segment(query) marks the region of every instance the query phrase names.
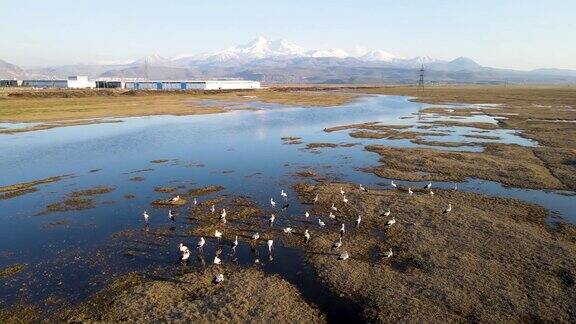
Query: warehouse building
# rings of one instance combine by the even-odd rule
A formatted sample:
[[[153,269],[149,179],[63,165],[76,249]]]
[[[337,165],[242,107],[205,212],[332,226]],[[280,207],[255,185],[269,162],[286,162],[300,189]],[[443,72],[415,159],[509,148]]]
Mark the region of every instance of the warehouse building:
[[[22,80],[22,86],[26,87],[43,88],[72,88],[76,89],[91,88],[95,88],[96,86],[95,82],[88,80],[88,76],[71,76],[66,79],[55,79],[51,80],[47,79]]]
[[[125,83],[124,81],[112,80],[97,80],[96,82],[95,80],[96,86],[96,88],[110,89],[123,88],[125,87]]]
[[[222,90],[245,89],[256,89],[260,88],[260,82],[245,80],[212,80],[198,81],[190,80],[168,81],[156,80],[158,81],[135,81],[125,82],[125,89],[144,90]]]
[[[22,81],[13,79],[0,79],[0,87],[17,87],[22,85]]]
[[[66,79],[41,79],[17,80],[0,80],[0,86],[20,86],[38,88],[61,88],[84,89],[89,88],[110,89],[112,88],[138,90],[225,90],[248,89],[260,89],[260,82],[247,80],[166,80],[144,81],[131,80],[127,81],[115,79],[102,79],[94,81],[90,81],[87,76],[71,76]]]

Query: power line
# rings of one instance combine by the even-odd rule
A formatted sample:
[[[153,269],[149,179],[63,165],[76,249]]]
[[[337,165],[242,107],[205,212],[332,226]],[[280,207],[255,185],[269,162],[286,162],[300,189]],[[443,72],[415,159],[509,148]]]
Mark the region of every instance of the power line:
[[[419,71],[419,77],[418,86],[418,90],[424,90],[424,73],[425,71],[422,63],[421,68]]]

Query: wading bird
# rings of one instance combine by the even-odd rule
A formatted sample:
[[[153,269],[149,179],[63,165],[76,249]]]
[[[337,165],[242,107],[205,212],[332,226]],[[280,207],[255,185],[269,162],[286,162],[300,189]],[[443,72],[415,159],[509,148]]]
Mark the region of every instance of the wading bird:
[[[409,187],[408,190],[409,195],[412,195],[413,193],[412,189]]]
[[[197,248],[200,250],[202,250],[204,245],[205,245],[205,241],[204,237],[201,237],[199,240],[198,245],[197,243]]]
[[[453,190],[458,190],[458,188],[457,183],[454,183]]]
[[[282,188],[281,192],[281,196],[286,200],[287,200],[287,194]]]
[[[360,190],[364,192],[368,192],[368,191],[365,187],[364,188],[362,184],[360,184],[359,187]]]
[[[270,238],[267,242],[268,250],[271,255],[272,252],[273,244],[273,240],[271,239]]]
[[[339,209],[335,206],[334,202],[331,206],[331,208],[332,210],[337,212],[338,210]]]
[[[336,250],[342,246],[342,237],[338,237],[340,238],[332,244],[331,248],[332,250]]]
[[[214,282],[215,284],[219,284],[223,282],[224,282],[224,275],[222,274],[217,274],[214,278]]]
[[[343,252],[343,254],[342,252],[338,258],[338,260],[347,260],[349,257],[349,253],[346,251]]]
[[[308,211],[306,211],[305,214],[305,218],[309,218],[310,215]]]
[[[315,202],[317,202],[319,198],[319,196],[320,195],[316,194],[313,200]]]
[[[432,184],[430,181],[428,184],[424,186],[424,189],[429,189],[427,190],[431,189],[432,185]]]
[[[215,206],[213,203],[210,210],[212,214],[213,213],[215,212]]]
[[[226,218],[227,214],[225,209],[223,209],[221,214],[220,217],[220,221],[225,224],[227,223],[227,219]]]
[[[382,214],[381,215],[381,216],[385,216],[386,217],[390,216],[391,212],[389,208],[387,211]]]
[[[235,239],[232,244],[232,249],[235,253],[236,248],[238,245],[238,236],[235,236]]]
[[[184,250],[181,249],[181,253],[182,253],[180,260],[185,262],[186,261],[188,260],[190,256],[190,252],[188,248],[184,246]]]
[[[220,230],[215,230],[214,237],[218,239],[219,241],[222,237],[222,232],[218,231]]]
[[[345,192],[342,187],[340,187],[340,192],[342,196],[343,194],[344,196]]]
[[[274,200],[272,199],[274,198],[270,198],[270,203],[273,209],[274,207],[275,209],[276,204]]]
[[[320,219],[318,219],[318,222],[320,227],[324,227],[326,224]]]
[[[260,237],[259,233],[257,231],[256,233],[252,235],[252,240],[257,241]]]
[[[343,201],[346,205],[347,204],[349,200],[347,198],[344,194],[343,197]]]
[[[394,181],[393,179],[391,182],[391,186],[395,188],[397,188],[397,186],[395,182]]]
[[[343,223],[341,224],[340,233],[340,237],[343,237],[345,233],[345,224]]]
[[[360,225],[361,221],[361,217],[359,214],[358,217],[356,220],[355,226],[356,228]]]
[[[216,255],[214,258],[214,259],[213,263],[217,265],[220,265],[221,263],[221,259]]]
[[[383,253],[384,258],[389,258],[393,256],[393,253],[391,247],[389,250]]]
[[[332,219],[336,219],[336,217],[331,211],[329,214],[329,218]]]
[[[174,202],[178,202],[180,200],[180,196],[178,195],[174,196],[176,197],[170,198],[169,202],[174,203]]]
[[[271,214],[270,218],[269,219],[269,227],[272,227],[275,219],[275,214]]]
[[[196,198],[194,198],[193,201],[193,205],[196,206],[197,204],[198,203]]]
[[[180,243],[179,246],[179,251],[183,253],[184,251],[188,249],[185,245],[182,244],[184,243]]]
[[[389,220],[386,223],[386,227],[389,227],[396,223],[395,217],[391,217],[393,218]]]
[[[143,215],[145,223],[148,223],[149,216],[147,212],[148,211],[144,211]]]
[[[451,203],[449,203],[447,208],[441,213],[443,214],[447,214],[451,212],[452,208],[452,207]]]
[[[293,231],[294,230],[290,227],[287,227],[283,229],[284,233],[291,234]]]
[[[431,196],[434,196],[434,193],[431,189],[430,192],[429,192]]]
[[[305,243],[308,244],[310,239],[310,234],[308,229],[305,229],[304,235],[305,239]]]
[[[168,218],[173,222],[175,222],[175,218],[173,213],[172,210],[169,209],[168,214]]]

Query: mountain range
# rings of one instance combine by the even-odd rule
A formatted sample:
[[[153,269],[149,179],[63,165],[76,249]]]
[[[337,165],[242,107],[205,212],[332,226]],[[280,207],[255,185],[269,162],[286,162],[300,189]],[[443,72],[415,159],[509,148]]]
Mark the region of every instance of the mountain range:
[[[284,40],[270,40],[263,37],[259,37],[249,43],[210,53],[164,57],[157,54],[150,55],[130,62],[102,62],[90,64],[76,64],[25,69],[0,60],[0,78],[61,78],[70,75],[87,75],[92,78],[131,78],[172,79],[241,78],[261,81],[267,83],[413,83],[417,82],[421,65],[425,67],[425,78],[427,82],[452,83],[576,83],[576,70],[550,69],[546,68],[529,71],[522,71],[485,67],[468,58],[460,57],[450,61],[441,60],[426,56],[404,58],[383,50],[372,50],[363,52],[358,55],[352,55],[341,49],[307,49]]]

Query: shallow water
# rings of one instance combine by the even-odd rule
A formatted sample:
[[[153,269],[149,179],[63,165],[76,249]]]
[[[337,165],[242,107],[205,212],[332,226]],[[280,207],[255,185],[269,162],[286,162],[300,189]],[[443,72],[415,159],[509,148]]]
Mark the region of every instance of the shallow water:
[[[250,197],[266,208],[272,192],[280,202],[279,189],[285,189],[291,198],[289,215],[303,215],[305,207],[295,201],[291,184],[303,180],[292,175],[306,168],[332,178],[375,186],[386,181],[359,169],[378,164],[378,155],[364,151],[363,145],[313,150],[302,149],[305,145],[284,145],[280,137],[299,136],[306,143],[316,142],[378,144],[406,147],[425,147],[406,140],[354,139],[345,131],[326,133],[323,128],[356,123],[379,121],[390,124],[420,125],[419,110],[428,107],[400,96],[367,96],[345,106],[330,108],[303,108],[261,103],[241,104],[257,110],[232,111],[224,114],[189,116],[160,116],[127,118],[121,123],[66,127],[0,137],[0,186],[65,174],[75,175],[56,183],[39,186],[40,191],[0,202],[0,268],[19,262],[29,264],[26,270],[5,281],[0,288],[1,306],[20,301],[38,302],[49,298],[76,302],[96,291],[113,275],[134,271],[151,273],[176,274],[185,270],[174,261],[178,258],[177,244],[181,242],[193,247],[197,239],[186,235],[193,224],[179,219],[171,231],[165,209],[151,209],[150,201],[171,196],[155,192],[154,187],[183,185],[187,188],[220,185],[226,187],[224,194]],[[314,272],[305,262],[303,252],[278,243],[274,260],[268,262],[264,245],[258,248],[264,260],[260,266],[269,273],[276,273],[298,286],[307,300],[318,304],[332,319],[358,319],[357,308],[332,294],[315,279]],[[576,214],[571,207],[575,198],[555,192],[506,188],[497,183],[472,179],[459,185],[460,189],[525,200],[541,204],[570,222],[576,222]],[[447,136],[430,136],[427,140],[513,143],[521,145],[538,145],[509,130],[497,130],[479,133],[472,127],[439,127],[433,131],[450,132]],[[115,187],[112,193],[95,197],[96,208],[35,216],[50,203],[62,200],[67,193],[97,185]],[[238,253],[238,264],[246,266],[254,264],[254,256],[246,244],[241,244]],[[148,232],[143,229],[141,214],[146,209],[152,214]],[[497,141],[466,138],[465,134],[479,134],[501,137]],[[206,260],[210,264],[216,242],[210,241],[205,252]],[[450,150],[482,150],[481,145],[453,148],[433,147]],[[487,116],[473,116],[468,121],[486,120]],[[453,183],[434,183],[436,187],[452,187]],[[129,181],[134,176],[144,177],[143,182]],[[164,163],[149,163],[158,159],[169,159]],[[113,235],[120,232],[132,234],[127,237]],[[153,233],[166,233],[153,240]],[[135,195],[134,199],[123,198],[128,193]],[[151,168],[155,170],[134,172]]]

